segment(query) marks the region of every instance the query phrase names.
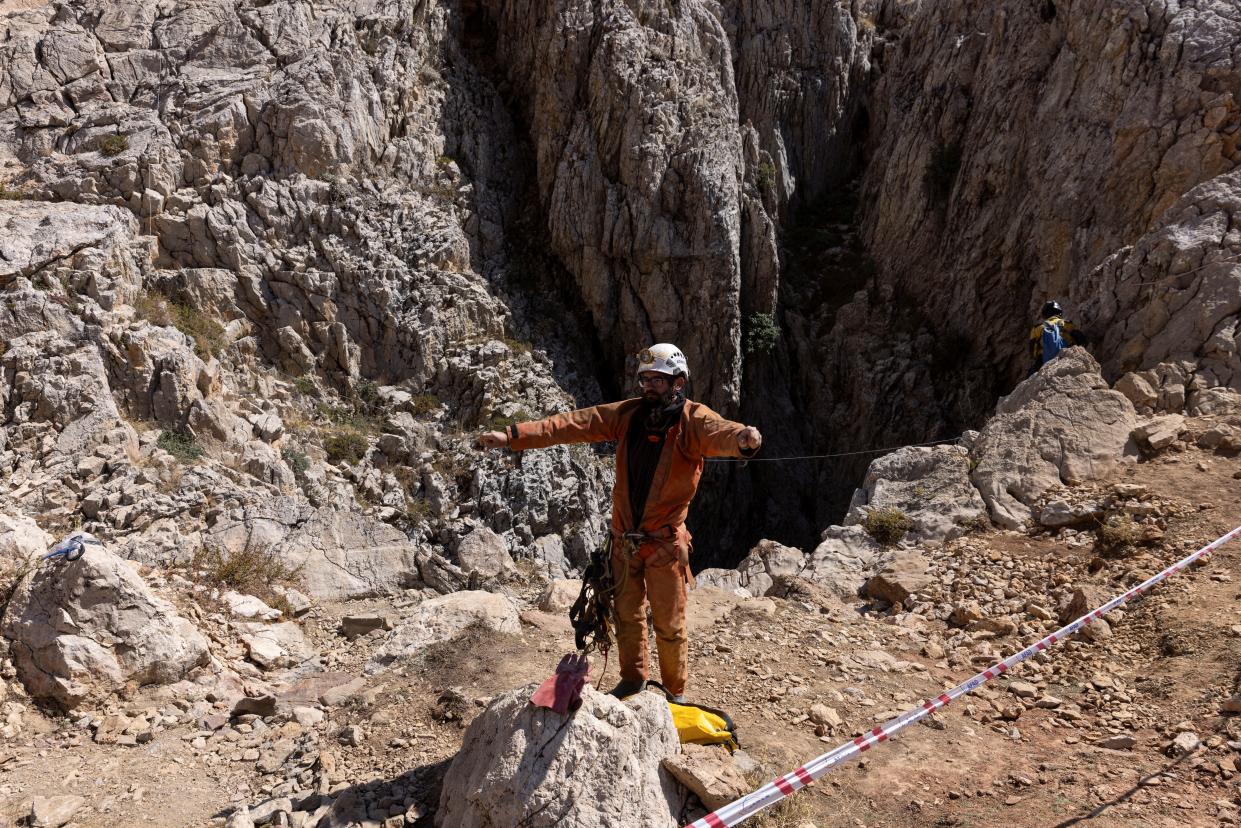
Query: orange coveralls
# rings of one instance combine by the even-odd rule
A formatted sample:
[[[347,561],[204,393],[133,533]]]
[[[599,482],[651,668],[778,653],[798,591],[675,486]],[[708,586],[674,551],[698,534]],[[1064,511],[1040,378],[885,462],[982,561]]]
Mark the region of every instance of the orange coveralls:
[[[626,461],[629,427],[632,417],[643,409],[641,398],[581,409],[509,427],[510,447],[517,451],[559,444],[618,441],[611,528],[613,578],[619,589],[615,597],[616,631],[622,680],[646,680],[649,671],[646,626],[646,603],[649,596],[663,686],[673,695],[683,694],[688,676],[688,652],[685,616],[691,537],[684,523],[702,473],[704,456],[749,457],[752,453],[739,450],[738,435],[746,426],[726,420],[704,405],[686,400],[679,420],[668,430],[638,527],[633,527]],[[674,560],[662,566],[645,564],[659,546],[674,546]],[[647,536],[635,549],[622,539],[625,534],[636,530]]]

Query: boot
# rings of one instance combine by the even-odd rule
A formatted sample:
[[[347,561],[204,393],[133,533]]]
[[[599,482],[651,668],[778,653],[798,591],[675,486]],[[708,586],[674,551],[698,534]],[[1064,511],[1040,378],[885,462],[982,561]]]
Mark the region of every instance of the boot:
[[[638,693],[645,689],[646,683],[644,680],[622,680],[608,693],[619,699],[623,699],[627,697]]]

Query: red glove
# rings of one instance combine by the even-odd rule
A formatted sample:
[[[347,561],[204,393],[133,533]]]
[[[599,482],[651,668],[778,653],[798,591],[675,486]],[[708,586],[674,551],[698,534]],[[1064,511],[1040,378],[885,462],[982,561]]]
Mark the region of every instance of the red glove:
[[[564,715],[580,706],[580,693],[590,673],[590,663],[587,656],[575,653],[565,655],[561,660],[554,675],[541,684],[531,698],[531,704],[548,708],[560,714]]]

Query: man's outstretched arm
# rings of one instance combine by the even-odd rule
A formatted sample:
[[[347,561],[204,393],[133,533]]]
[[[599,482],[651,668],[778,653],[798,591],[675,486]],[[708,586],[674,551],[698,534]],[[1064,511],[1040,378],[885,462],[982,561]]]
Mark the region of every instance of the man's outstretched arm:
[[[694,415],[693,434],[694,447],[698,454],[705,457],[752,457],[762,445],[762,435],[757,428],[724,419],[703,405]]]
[[[613,403],[566,412],[535,421],[515,424],[503,430],[487,432],[479,436],[479,444],[487,450],[506,446],[517,451],[533,448],[541,448],[559,444],[610,441],[619,439],[622,414],[621,409],[622,403]]]

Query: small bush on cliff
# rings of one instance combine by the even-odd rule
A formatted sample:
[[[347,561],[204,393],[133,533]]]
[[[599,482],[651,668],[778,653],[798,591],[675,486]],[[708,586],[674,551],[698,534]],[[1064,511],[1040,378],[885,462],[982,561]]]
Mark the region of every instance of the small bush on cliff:
[[[342,462],[357,463],[362,460],[368,449],[368,443],[364,435],[358,431],[350,429],[343,429],[325,438],[324,447],[331,462]]]
[[[290,468],[299,484],[303,484],[305,474],[311,465],[308,456],[303,452],[291,445],[287,445],[281,450],[282,457],[285,462]]]
[[[105,137],[100,144],[100,151],[107,156],[112,157],[120,154],[129,148],[129,143],[128,136],[123,134],[113,134]]]
[[[512,416],[508,416],[494,415],[483,423],[485,430],[503,430],[517,423],[526,422],[532,419],[529,413],[522,409],[517,409]]]
[[[769,353],[775,348],[780,336],[780,330],[773,314],[759,313],[751,316],[748,322],[748,329],[746,335],[746,352],[762,354]]]
[[[884,545],[892,545],[900,541],[912,526],[911,520],[900,510],[892,507],[869,510],[863,525],[865,529],[875,540]]]
[[[192,559],[190,565],[207,583],[226,587],[258,597],[273,607],[288,613],[288,603],[271,588],[277,584],[295,582],[302,568],[292,566],[277,556],[272,545],[257,545],[238,550],[233,550],[212,546],[202,546]]]
[[[770,160],[764,160],[757,165],[755,172],[755,179],[760,190],[765,192],[773,187],[776,179],[776,169]]]
[[[370,380],[364,380],[357,385],[355,391],[357,400],[354,406],[369,415],[374,415],[383,407],[383,400],[379,394],[378,385]]]
[[[439,397],[433,394],[423,394],[414,397],[411,402],[411,413],[415,416],[419,416],[430,413],[437,410],[441,407],[442,402]]]
[[[160,292],[145,292],[135,300],[134,306],[138,316],[162,327],[174,326],[193,341],[196,354],[205,360],[218,354],[224,346],[225,332],[222,325],[202,311],[187,304],[174,302]]]
[[[198,443],[193,435],[183,431],[166,430],[161,433],[157,441],[157,446],[170,454],[181,463],[187,464],[195,462],[203,456],[204,450]]]

